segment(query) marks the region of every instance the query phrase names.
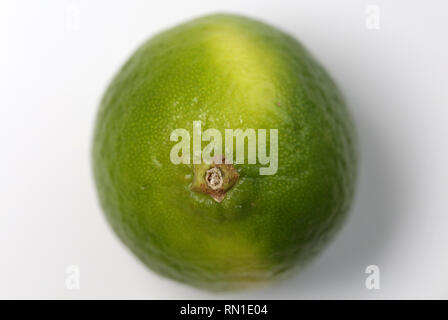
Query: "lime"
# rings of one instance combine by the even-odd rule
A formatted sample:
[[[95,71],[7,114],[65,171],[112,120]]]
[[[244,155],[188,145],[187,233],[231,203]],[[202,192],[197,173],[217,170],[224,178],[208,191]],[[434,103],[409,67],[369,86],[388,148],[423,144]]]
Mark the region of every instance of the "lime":
[[[217,14],[198,18],[163,32],[146,41],[123,66],[111,83],[102,100],[96,123],[93,146],[93,168],[100,201],[108,221],[121,240],[151,269],[161,274],[197,287],[213,290],[232,290],[269,282],[301,266],[320,250],[338,228],[346,215],[353,195],[356,172],[356,155],[354,127],[340,92],[326,72],[297,40],[277,29],[258,21],[237,15]]]

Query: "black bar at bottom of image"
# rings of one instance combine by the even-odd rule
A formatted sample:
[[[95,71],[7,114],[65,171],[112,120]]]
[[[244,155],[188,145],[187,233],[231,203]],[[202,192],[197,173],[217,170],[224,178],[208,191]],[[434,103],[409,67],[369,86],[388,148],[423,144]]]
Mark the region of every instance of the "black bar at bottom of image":
[[[39,314],[52,315],[62,315],[56,310],[63,311],[64,315],[76,316],[97,315],[101,316],[110,313],[115,316],[128,318],[135,312],[150,319],[156,318],[173,319],[273,319],[295,316],[294,318],[305,317],[308,312],[316,316],[328,313],[341,316],[348,315],[356,315],[361,319],[374,316],[378,317],[396,315],[401,316],[411,312],[414,316],[421,312],[421,314],[427,316],[438,308],[445,310],[448,304],[444,301],[416,300],[23,300],[19,301],[9,300],[0,301],[3,311],[9,308],[15,316],[29,312],[34,316]],[[385,307],[388,311],[384,312]]]

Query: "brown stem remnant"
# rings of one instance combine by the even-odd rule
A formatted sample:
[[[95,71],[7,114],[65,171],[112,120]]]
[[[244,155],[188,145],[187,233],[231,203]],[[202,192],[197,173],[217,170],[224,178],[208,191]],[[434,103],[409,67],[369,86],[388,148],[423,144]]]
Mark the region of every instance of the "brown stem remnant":
[[[224,200],[226,194],[235,184],[239,180],[239,175],[236,169],[230,164],[225,164],[225,159],[220,157],[215,159],[212,163],[208,164],[205,163],[194,165],[194,175],[191,189],[196,192],[210,195],[215,201],[220,202]]]

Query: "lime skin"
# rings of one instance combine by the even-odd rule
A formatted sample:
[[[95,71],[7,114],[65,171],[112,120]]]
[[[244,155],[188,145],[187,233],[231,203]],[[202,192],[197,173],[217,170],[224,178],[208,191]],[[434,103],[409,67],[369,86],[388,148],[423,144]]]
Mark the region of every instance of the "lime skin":
[[[112,81],[102,99],[96,122],[92,150],[94,175],[100,201],[108,221],[117,235],[145,265],[160,274],[196,287],[216,291],[240,289],[267,283],[301,267],[325,245],[345,219],[353,196],[356,177],[356,137],[353,123],[340,92],[325,70],[296,39],[273,27],[249,18],[230,14],[214,14],[187,22],[156,35],[144,43],[122,67]],[[214,128],[222,132],[229,128],[278,129],[278,171],[272,175],[260,175],[261,164],[234,164],[240,178],[219,203],[206,194],[192,191],[194,164],[173,164],[170,160],[170,151],[174,144],[170,139],[170,132],[182,127],[191,132],[193,121],[201,121],[202,129]]]

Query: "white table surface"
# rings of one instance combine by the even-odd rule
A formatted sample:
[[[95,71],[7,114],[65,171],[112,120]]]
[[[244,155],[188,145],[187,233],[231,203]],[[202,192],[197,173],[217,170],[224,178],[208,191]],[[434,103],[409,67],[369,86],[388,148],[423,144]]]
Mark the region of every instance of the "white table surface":
[[[364,298],[448,298],[448,169],[448,104],[448,86],[447,3],[443,1],[328,0],[300,1],[173,1],[2,1],[0,5],[0,261],[0,298],[51,298],[222,299],[226,298],[259,299]],[[289,280],[261,290],[227,294],[214,294],[194,289],[160,277],[148,270],[120,243],[106,223],[98,205],[91,175],[89,153],[93,122],[99,100],[108,82],[119,67],[146,38],[158,31],[199,15],[220,11],[240,13],[259,18],[291,33],[307,46],[336,79],[346,97],[358,127],[362,160],[357,194],[350,219],[332,243],[307,269]],[[377,265],[380,269],[380,290],[368,290],[365,286],[367,265]],[[66,286],[66,267],[76,265],[80,272],[80,290],[69,290]],[[365,10],[370,4],[379,8],[379,29],[368,29],[370,12]]]

